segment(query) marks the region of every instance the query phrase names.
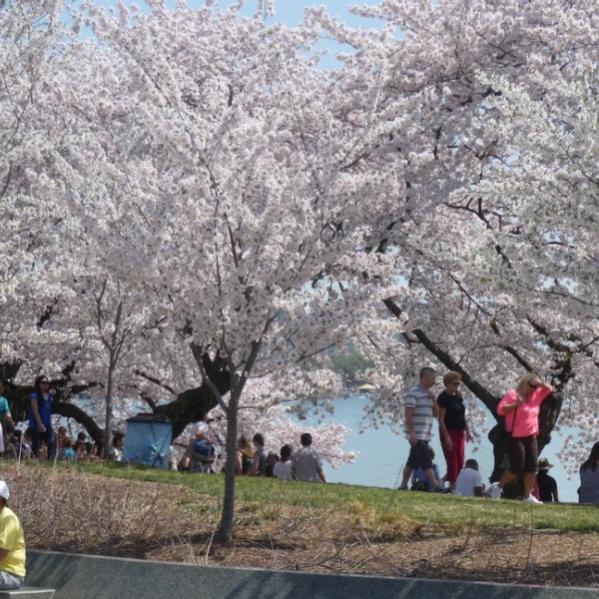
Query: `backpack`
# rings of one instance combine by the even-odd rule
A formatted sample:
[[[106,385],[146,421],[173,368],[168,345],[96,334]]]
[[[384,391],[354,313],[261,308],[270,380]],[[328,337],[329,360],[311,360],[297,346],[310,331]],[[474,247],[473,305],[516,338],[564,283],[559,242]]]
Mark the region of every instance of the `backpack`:
[[[192,452],[197,458],[202,459],[210,459],[214,457],[215,450],[213,445],[208,441],[204,439],[197,439],[194,443],[192,447]]]

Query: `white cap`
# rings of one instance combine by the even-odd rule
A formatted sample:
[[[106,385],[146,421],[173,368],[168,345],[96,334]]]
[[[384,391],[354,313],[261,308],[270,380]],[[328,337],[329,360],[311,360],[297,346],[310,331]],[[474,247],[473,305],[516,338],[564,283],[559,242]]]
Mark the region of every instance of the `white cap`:
[[[8,501],[9,497],[9,490],[8,486],[6,482],[2,480],[0,480],[0,497],[1,497]]]

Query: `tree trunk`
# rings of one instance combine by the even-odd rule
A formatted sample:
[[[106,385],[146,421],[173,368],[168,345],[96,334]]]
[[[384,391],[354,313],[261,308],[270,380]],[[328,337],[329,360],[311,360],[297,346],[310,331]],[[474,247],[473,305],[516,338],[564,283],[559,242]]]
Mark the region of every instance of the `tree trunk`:
[[[112,445],[112,435],[113,395],[113,375],[115,366],[111,357],[108,369],[107,386],[105,400],[105,442],[102,453],[103,457],[108,458],[110,454],[110,449]]]
[[[233,526],[235,507],[235,493],[237,438],[238,413],[239,395],[231,393],[228,409],[227,418],[226,453],[225,482],[223,505],[220,524],[215,537],[219,542],[228,543],[232,541]]]

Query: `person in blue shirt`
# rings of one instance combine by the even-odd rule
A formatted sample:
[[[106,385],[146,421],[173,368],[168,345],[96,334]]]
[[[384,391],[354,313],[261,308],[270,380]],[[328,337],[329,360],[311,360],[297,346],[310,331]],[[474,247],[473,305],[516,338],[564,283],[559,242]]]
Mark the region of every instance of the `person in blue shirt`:
[[[56,449],[56,446],[51,423],[53,395],[50,393],[49,382],[46,376],[41,375],[36,378],[34,386],[34,391],[30,397],[29,423],[32,439],[32,453],[37,459],[41,441],[46,443],[48,459],[53,461]]]

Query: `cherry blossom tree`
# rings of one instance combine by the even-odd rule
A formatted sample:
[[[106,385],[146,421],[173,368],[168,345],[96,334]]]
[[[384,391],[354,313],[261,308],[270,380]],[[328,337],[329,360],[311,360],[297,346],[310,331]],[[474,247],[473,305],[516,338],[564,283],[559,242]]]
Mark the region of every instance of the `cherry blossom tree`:
[[[120,100],[118,112],[138,120],[128,134],[135,149],[120,166],[114,161],[96,160],[93,169],[118,182],[123,202],[129,198],[131,211],[146,217],[130,219],[131,230],[122,235],[138,255],[133,266],[120,263],[120,270],[131,268],[130,278],[143,276],[147,288],[153,290],[195,358],[199,371],[227,416],[225,499],[219,535],[224,541],[231,538],[235,485],[235,452],[239,406],[247,381],[276,373],[276,386],[305,384],[306,394],[317,395],[331,389],[332,379],[326,365],[326,349],[343,343],[351,334],[352,324],[367,315],[381,286],[387,295],[394,286],[388,262],[375,253],[364,251],[377,227],[364,220],[365,198],[380,198],[367,208],[376,224],[389,209],[388,202],[405,183],[386,173],[359,171],[360,154],[382,134],[366,124],[357,132],[346,127],[343,119],[332,118],[329,105],[337,87],[327,74],[316,70],[308,52],[318,33],[312,28],[289,30],[254,19],[241,19],[236,10],[189,9],[182,5],[174,12],[152,2],[150,15],[130,14],[123,6],[118,19],[92,6],[87,7],[95,32],[118,70],[118,86],[128,88],[128,95]],[[227,396],[204,368],[205,356],[223,360],[230,375],[230,390]],[[377,79],[366,94],[376,103]]]
[[[493,415],[500,396],[525,370],[534,370],[552,381],[556,391],[542,410],[540,443],[546,444],[565,404],[590,396],[596,359],[595,293],[588,284],[596,234],[587,215],[594,213],[594,202],[586,198],[572,215],[563,219],[563,209],[579,199],[576,190],[589,184],[586,155],[581,148],[592,139],[591,115],[576,122],[581,106],[578,97],[593,98],[587,74],[596,60],[596,26],[585,2],[456,2],[449,0],[432,3],[382,2],[379,6],[356,9],[359,14],[385,19],[390,25],[384,34],[350,30],[318,11],[311,16],[340,40],[360,50],[344,58],[347,91],[356,90],[375,71],[384,79],[376,118],[385,120],[405,107],[406,97],[421,97],[420,111],[413,113],[412,129],[397,130],[393,143],[409,164],[407,189],[424,189],[442,180],[444,196],[434,210],[420,218],[410,243],[417,251],[406,258],[405,230],[401,245],[393,239],[394,217],[390,214],[389,231],[377,249],[395,253],[397,270],[410,292],[384,301],[390,313],[401,321],[400,335],[374,350],[381,384],[378,403],[371,407],[373,415],[396,414],[402,379],[428,358],[461,373],[467,386]],[[380,347],[393,347],[410,353],[399,377],[391,360]],[[561,422],[579,425],[585,438],[594,425],[593,418],[580,419],[574,410]],[[572,134],[573,122],[582,124],[578,138]],[[482,421],[480,409],[474,416]]]

